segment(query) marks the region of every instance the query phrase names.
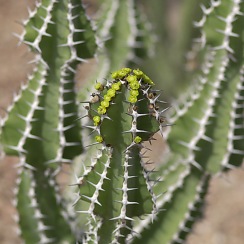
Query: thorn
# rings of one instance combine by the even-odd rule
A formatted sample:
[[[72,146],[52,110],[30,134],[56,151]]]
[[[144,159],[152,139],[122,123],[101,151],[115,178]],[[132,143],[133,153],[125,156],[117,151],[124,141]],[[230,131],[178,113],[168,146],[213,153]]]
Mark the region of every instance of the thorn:
[[[146,149],[147,151],[151,151],[153,150],[143,145],[141,145],[141,148]]]
[[[183,146],[184,146],[189,149],[197,151],[201,151],[201,148],[200,148],[195,145],[190,145],[192,144],[184,141],[177,141],[177,143]]]
[[[18,129],[18,132],[20,132],[22,136],[23,135],[25,137],[38,140],[40,141],[44,141],[43,140],[42,138],[31,134],[26,131],[21,131],[23,130]]]
[[[75,122],[79,120],[82,120],[84,118],[89,117],[88,113],[87,115],[85,115],[81,117],[76,118],[73,122]]]
[[[121,216],[117,216],[119,217],[115,217],[108,220],[121,220],[126,219],[124,220],[134,221],[134,219],[132,218],[130,218],[126,216],[123,218]]]
[[[65,147],[78,146],[82,145],[81,144],[80,142],[66,142],[65,145]]]
[[[72,124],[70,125],[65,127],[64,126],[62,131],[64,132],[76,126],[76,124]]]
[[[163,112],[164,113],[168,110],[172,108],[172,106],[170,106],[164,109],[159,112],[160,116]]]
[[[233,136],[232,139],[235,140],[243,140],[244,138],[244,136],[242,135],[235,135],[237,136]]]
[[[216,29],[216,31],[225,35],[226,36],[239,37],[239,35],[235,33],[231,32],[228,32],[225,30]]]
[[[237,167],[228,163],[224,165],[223,164],[223,168],[229,169],[232,170],[237,168]]]
[[[86,210],[82,211],[80,210],[75,212],[85,214],[90,214],[90,211],[84,211]]]
[[[23,37],[20,35],[16,33],[12,33],[12,35],[16,37],[16,39],[17,37],[19,41],[17,45],[18,46],[20,46],[23,41]]]
[[[89,63],[89,61],[85,59],[78,57],[76,57],[76,60],[80,62],[87,63]]]
[[[165,125],[160,125],[161,128],[162,126],[162,128],[175,125],[176,124],[163,124]]]
[[[244,155],[244,151],[242,150],[233,149],[232,148],[231,153],[239,155]]]
[[[143,130],[135,129],[131,129],[128,131],[124,131],[121,133],[132,133],[130,132],[134,133],[132,132],[141,133],[146,133],[150,134],[152,132]]]
[[[14,167],[22,167],[35,171],[37,170],[35,167],[25,162],[22,163],[22,162],[18,164]]]
[[[64,114],[64,118],[67,118],[75,116],[77,114],[74,112],[72,113],[70,113]]]
[[[202,134],[202,139],[208,141],[208,142],[213,143],[213,139],[209,137],[204,134],[203,136]]]
[[[84,29],[74,29],[74,32],[78,32],[81,33],[87,31]]]
[[[130,144],[132,145],[130,145],[122,152],[124,153],[134,146],[137,145],[138,145],[140,144],[136,144],[134,141]]]
[[[71,43],[60,44],[59,47],[63,47],[67,46],[70,47],[84,43],[84,41],[75,41],[77,42],[72,41]]]
[[[16,114],[17,116],[27,122],[27,121],[30,122],[34,122],[39,120],[36,118],[31,118],[30,120],[26,120],[28,119],[24,116],[20,114]]]
[[[86,148],[96,145],[100,144],[102,144],[98,142],[95,142],[89,145],[83,147]]]
[[[81,127],[87,129],[93,129],[91,130],[96,131],[97,126],[93,126],[85,125]]]
[[[72,206],[73,207],[77,204],[80,199],[81,199],[80,196],[78,196],[73,203]]]
[[[28,151],[22,148],[19,148],[19,146],[16,146],[6,145],[4,146],[10,149],[14,150],[20,153],[26,153],[24,154],[28,153]]]
[[[194,160],[190,161],[190,163],[201,171],[203,171],[203,169],[201,165]]]
[[[96,171],[94,172],[102,178],[103,176],[103,179],[110,180],[112,180],[106,176],[104,176],[100,173]],[[108,168],[110,168],[109,166]],[[102,190],[103,190],[103,189],[102,188]]]
[[[83,197],[91,202],[92,202],[92,198],[85,195],[81,195],[81,197]]]

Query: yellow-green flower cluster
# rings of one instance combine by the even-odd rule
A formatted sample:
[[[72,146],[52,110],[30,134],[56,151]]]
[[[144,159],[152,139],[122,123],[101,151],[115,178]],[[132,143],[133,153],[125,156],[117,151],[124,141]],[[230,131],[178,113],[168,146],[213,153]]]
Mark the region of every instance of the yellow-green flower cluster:
[[[99,91],[102,91],[104,88],[104,86],[99,82],[98,81],[95,85],[95,89]]]
[[[111,74],[111,77],[116,80],[117,79],[122,80],[122,79],[128,82],[128,85],[130,89],[130,95],[128,99],[130,103],[136,103],[138,99],[139,91],[138,91],[141,85],[140,82],[145,83],[150,85],[154,85],[154,84],[151,79],[140,70],[139,69],[135,69],[133,70],[129,68],[123,68],[122,70],[116,71]]]
[[[134,138],[134,142],[137,144],[139,144],[142,140],[143,139],[139,136],[137,136]]]
[[[99,143],[102,143],[103,141],[103,137],[99,135],[95,137],[95,141]]]
[[[154,85],[153,81],[146,75],[140,70],[139,69],[135,69],[133,70],[129,68],[123,68],[123,69],[116,71],[111,74],[111,77],[116,80],[117,79],[122,79],[127,78],[125,79],[129,82],[127,79],[129,76],[136,77],[137,80],[142,80],[142,82],[150,85]]]
[[[139,94],[139,91],[138,91],[140,87],[140,84],[136,75],[128,75],[126,79],[129,85],[130,89],[130,95],[128,99],[130,103],[135,103],[137,102],[137,98]]]
[[[99,96],[100,103],[97,109],[98,114],[92,118],[94,126],[98,126],[102,123],[103,117],[106,114],[112,100],[116,96],[116,92],[121,89],[122,83],[129,92],[129,96],[128,101],[133,104],[134,104],[138,101],[138,97],[140,93],[140,88],[146,89],[145,85],[154,85],[151,79],[140,70],[138,69],[123,68],[123,69],[116,71],[111,74],[112,81],[106,85],[107,89],[104,91],[105,86],[98,82],[95,84],[95,88],[101,96]],[[102,143],[104,138],[100,135],[95,137],[96,142]],[[136,136],[133,141],[137,144],[141,143],[142,137]],[[103,99],[100,98],[103,96]]]
[[[109,88],[104,96],[104,98],[101,102],[100,105],[97,110],[98,114],[102,114],[100,115],[106,114],[107,110],[107,109],[110,105],[110,101],[115,97],[116,93],[116,91],[120,90],[121,88],[122,83],[119,81],[114,83],[113,83],[110,89]]]
[[[101,121],[101,117],[99,116],[94,116],[93,119],[94,125],[97,126],[99,125]]]
[[[155,85],[151,79],[146,75],[144,74],[142,78],[144,82],[145,83],[146,83],[153,86],[154,85]]]
[[[148,84],[150,85],[154,85],[153,81],[146,75],[140,70],[138,69],[134,70],[133,71],[133,72],[136,76],[138,79],[142,79],[143,82]]]
[[[112,89],[114,89],[116,91],[120,90],[121,86],[121,82],[120,81],[113,84],[112,85]]]
[[[101,114],[102,115],[106,113],[106,108],[102,106],[99,106],[97,110],[98,114]]]
[[[122,79],[128,75],[132,70],[133,69],[128,68],[124,68],[118,71],[113,72],[111,75],[112,78],[115,79]]]

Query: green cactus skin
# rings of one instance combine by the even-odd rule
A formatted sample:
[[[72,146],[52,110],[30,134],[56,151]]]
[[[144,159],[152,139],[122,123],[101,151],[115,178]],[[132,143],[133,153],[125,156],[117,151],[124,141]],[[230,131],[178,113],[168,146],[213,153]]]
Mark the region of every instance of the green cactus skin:
[[[82,152],[80,129],[79,122],[74,120],[78,117],[76,95],[74,89],[75,70],[78,63],[94,56],[96,45],[94,34],[80,1],[72,0],[62,1],[44,0],[37,3],[35,9],[29,12],[29,20],[23,21],[24,31],[19,37],[21,42],[27,44],[36,55],[34,60],[36,66],[26,85],[22,86],[20,94],[16,96],[7,116],[2,123],[1,142],[6,153],[20,157],[19,169],[19,177],[17,181],[16,198],[16,204],[19,214],[20,235],[27,243],[73,243],[76,238],[76,231],[72,226],[72,216],[66,205],[65,201],[60,195],[59,190],[55,177],[62,163],[71,163],[72,159]]]
[[[26,243],[118,243],[183,243],[196,220],[202,212],[201,207],[212,176],[240,165],[243,160],[244,148],[243,106],[244,94],[243,23],[244,3],[240,0],[211,0],[208,6],[201,5],[203,16],[195,25],[200,31],[199,46],[193,50],[204,61],[201,70],[185,96],[174,105],[167,121],[174,125],[163,132],[171,151],[157,170],[151,168],[142,150],[144,146],[143,142],[152,140],[154,134],[165,126],[162,116],[167,109],[160,108],[159,91],[155,90],[152,81],[139,70],[122,68],[138,62],[150,53],[153,36],[141,19],[143,18],[136,2],[132,0],[105,0],[102,12],[98,20],[95,34],[79,0],[42,0],[36,4],[36,9],[30,12],[29,19],[23,22],[25,30],[19,37],[21,42],[26,43],[36,55],[34,61],[36,65],[32,75],[28,79],[28,83],[21,87],[21,92],[14,97],[14,104],[9,107],[7,116],[1,122],[1,142],[7,154],[20,156],[15,204],[19,214],[17,219],[20,226],[20,235]],[[77,178],[75,183],[78,197],[74,202],[78,224],[74,223],[74,216],[67,202],[60,194],[55,178],[62,163],[71,163],[73,158],[83,151],[77,112],[76,95],[74,91],[74,80],[76,65],[95,55],[96,43],[94,34],[99,41],[99,48],[96,54],[98,58],[98,67],[88,86],[95,85],[96,90],[91,96],[86,117],[90,121],[84,126],[93,134],[90,150],[74,161],[82,170],[76,170]],[[102,84],[94,82],[108,76],[114,69],[111,79]],[[91,138],[83,137],[83,141],[88,145]],[[85,98],[84,90],[78,95]],[[171,63],[166,58],[166,64],[164,68]],[[180,32],[185,34],[185,28]]]
[[[82,209],[82,204],[79,204],[79,212],[87,214],[89,228],[93,230],[95,225],[101,221],[102,225],[98,228],[96,236],[94,231],[87,231],[86,241],[103,243],[124,243],[126,236],[131,232],[133,217],[148,214],[154,215],[158,211],[156,205],[156,197],[153,192],[153,186],[154,182],[151,182],[150,177],[153,171],[147,171],[145,165],[141,151],[143,141],[151,140],[153,135],[158,131],[162,131],[163,124],[162,115],[166,109],[159,109],[160,100],[158,92],[153,89],[154,82],[141,71],[124,68],[120,70],[112,73],[112,80],[107,81],[105,85],[98,83],[94,87],[98,90],[92,96],[100,98],[95,102],[90,102],[89,107],[88,114],[93,124],[87,126],[95,135],[95,144],[101,145],[99,153],[90,163],[77,183],[81,182],[79,189],[80,201],[88,202],[87,209]]]
[[[242,35],[240,12],[242,12],[243,4],[239,1],[225,3],[218,0],[209,10],[204,11],[210,15],[212,10],[226,15],[214,18],[207,15],[198,23],[204,26],[202,33],[205,38],[206,46],[205,51],[207,56],[206,63],[199,77],[199,84],[190,99],[181,107],[176,107],[175,114],[170,121],[172,123],[177,120],[177,124],[167,137],[173,151],[181,154],[186,158],[188,154],[193,156],[192,163],[210,173],[216,174],[221,171],[241,164],[243,156],[243,143],[237,143],[242,140],[241,121],[242,105],[241,107],[243,88],[243,57],[242,53],[243,47],[243,41],[239,39],[238,44],[232,47],[233,39]],[[194,123],[190,127],[184,121],[187,117],[191,117]],[[215,29],[219,35],[215,35],[215,40],[211,34],[212,29]],[[234,61],[229,58],[232,53],[236,56]],[[209,159],[206,158],[209,153]]]
[[[211,1],[211,5],[207,8],[203,6],[203,18],[194,24],[201,29],[201,44],[200,55],[204,56],[205,60],[198,78],[181,101],[173,105],[168,121],[173,124],[164,134],[172,151],[168,161],[162,166],[158,173],[161,180],[154,188],[155,195],[165,190],[165,194],[159,196],[157,207],[167,210],[158,214],[152,225],[150,216],[142,221],[138,220],[133,229],[137,234],[130,238],[130,243],[184,243],[187,235],[192,230],[192,226],[196,219],[201,213],[201,203],[207,190],[209,180],[212,175],[220,174],[224,171],[239,166],[243,161],[244,150],[243,103],[243,73],[243,39],[235,37],[243,36],[243,29],[241,25],[243,18],[241,14],[244,10],[243,1]]]

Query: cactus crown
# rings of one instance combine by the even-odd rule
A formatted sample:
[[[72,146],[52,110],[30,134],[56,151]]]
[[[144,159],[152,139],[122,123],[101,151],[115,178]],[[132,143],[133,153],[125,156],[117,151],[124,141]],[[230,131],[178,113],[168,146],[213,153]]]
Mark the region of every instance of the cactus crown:
[[[111,120],[111,123],[119,124],[117,116],[114,121],[110,111],[112,106],[121,102],[123,98],[126,100],[122,101],[128,105],[123,105],[123,107],[127,108],[127,115],[132,118],[132,123],[131,127],[127,132],[132,134],[132,140],[129,146],[132,146],[132,143],[140,143],[142,140],[138,133],[151,134],[155,134],[153,132],[140,130],[137,126],[139,124],[145,128],[149,125],[146,120],[140,121],[143,117],[155,117],[156,121],[160,122],[161,115],[161,111],[158,111],[158,98],[156,91],[152,90],[151,86],[154,85],[150,78],[145,75],[141,70],[132,70],[129,68],[124,68],[118,71],[113,72],[111,76],[113,80],[104,85],[97,83],[95,86],[97,92],[92,95],[94,97],[98,97],[97,102],[90,103],[90,115],[94,114],[93,110],[98,115],[94,115],[93,118],[95,129],[99,135],[99,141],[104,140],[106,144],[116,144],[116,138],[113,138],[106,133],[106,120]],[[148,105],[148,111],[145,110],[143,114],[139,112],[143,106],[140,106],[145,103],[144,99]],[[143,138],[147,138],[144,135]]]

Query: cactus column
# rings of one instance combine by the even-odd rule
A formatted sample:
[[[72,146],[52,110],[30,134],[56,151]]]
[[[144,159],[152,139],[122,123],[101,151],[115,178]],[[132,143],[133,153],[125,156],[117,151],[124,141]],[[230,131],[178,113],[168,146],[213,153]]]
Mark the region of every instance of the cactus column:
[[[14,104],[9,109],[9,113],[2,123],[1,141],[7,154],[20,156],[19,171],[19,177],[17,181],[16,195],[17,199],[15,203],[19,213],[19,220],[21,235],[26,243],[61,243],[65,241],[72,243],[77,238],[75,230],[70,222],[73,217],[69,213],[65,202],[60,195],[55,176],[59,170],[62,163],[71,163],[72,158],[82,152],[79,122],[74,120],[78,117],[77,112],[76,96],[74,89],[74,77],[77,64],[94,55],[96,46],[93,32],[80,1],[70,0],[65,1],[45,0],[37,2],[34,10],[29,12],[29,20],[23,21],[24,31],[19,37],[21,42],[26,43],[36,55],[34,60],[36,66],[26,85],[22,86],[21,93],[14,98]]]
[[[156,204],[156,197],[153,192],[153,186],[154,182],[149,181],[151,172],[146,169],[141,151],[143,147],[142,142],[153,139],[151,138],[157,131],[162,129],[163,125],[162,114],[165,111],[159,109],[160,100],[156,90],[153,89],[153,82],[142,71],[124,68],[116,72],[112,73],[112,80],[107,81],[104,85],[97,83],[95,87],[97,91],[92,95],[97,97],[96,103],[93,99],[89,104],[88,116],[91,118],[92,124],[87,126],[95,135],[95,144],[99,144],[100,148],[97,154],[85,170],[81,178],[77,179],[80,186],[79,196],[81,201],[89,202],[86,204],[78,204],[81,208],[86,205],[87,209],[80,209],[79,212],[88,214],[89,229],[86,236],[86,241],[90,241],[97,242],[99,237],[99,243],[124,243],[126,236],[131,232],[133,219],[136,216],[147,214],[155,215],[157,211]]]

